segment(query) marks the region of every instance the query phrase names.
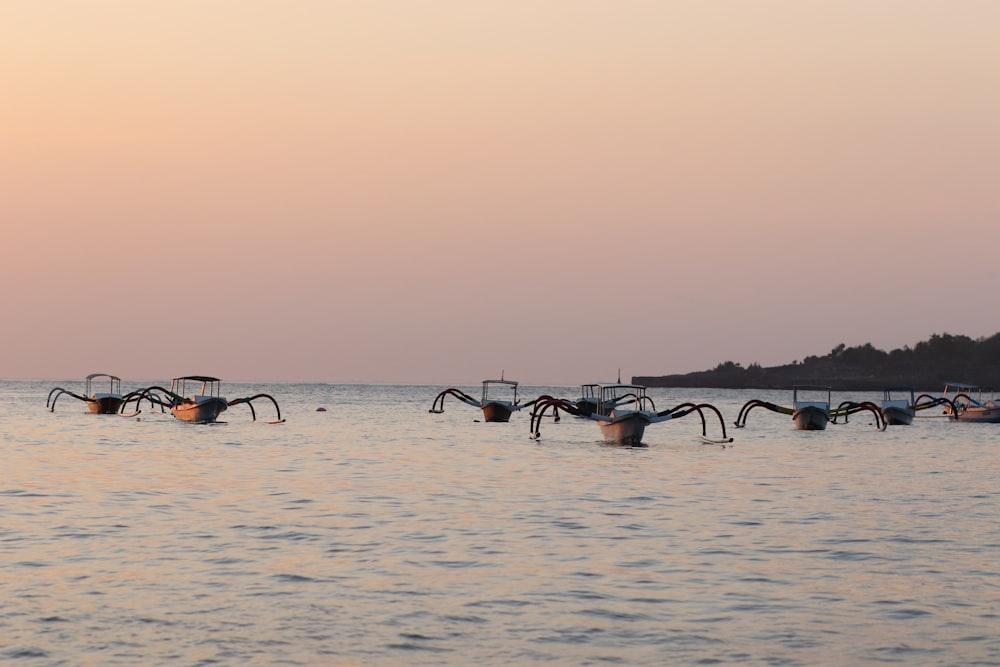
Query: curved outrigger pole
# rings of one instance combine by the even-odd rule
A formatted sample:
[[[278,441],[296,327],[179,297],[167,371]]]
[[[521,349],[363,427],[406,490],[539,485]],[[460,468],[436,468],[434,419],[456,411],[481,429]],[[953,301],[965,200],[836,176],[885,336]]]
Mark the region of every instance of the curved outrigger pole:
[[[155,394],[153,390],[162,391],[166,391],[159,387],[150,387],[140,390],[136,390],[126,394],[123,398],[123,403],[120,412],[123,416],[132,416],[139,413],[139,408],[142,400],[148,400],[152,407],[160,406],[161,413],[171,406],[171,403],[159,394]],[[125,415],[124,411],[126,403],[136,401],[136,412],[131,414]]]
[[[284,423],[285,421],[281,416],[279,405],[272,395],[264,393],[260,393],[250,397],[235,399],[228,402],[228,407],[244,403],[250,408],[252,416],[252,420],[256,422],[256,413],[251,401],[261,398],[269,399],[273,404],[276,410],[277,416],[276,420],[268,421],[267,424],[275,424]]]
[[[433,402],[432,407],[428,412],[438,414],[443,413],[444,409],[444,401],[445,397],[450,395],[467,404],[474,407],[480,407],[480,402],[464,392],[456,388],[450,388],[439,393]]]
[[[693,404],[695,403],[684,403],[667,410],[656,413],[658,417],[673,418],[679,418],[696,411],[701,418],[702,428],[702,433],[701,438],[704,442],[712,444],[732,443],[734,438],[727,436],[724,418],[721,413],[714,405],[707,403]],[[709,410],[715,413],[718,419],[722,433],[722,439],[717,439],[709,438],[707,434],[707,426],[704,411]],[[654,422],[662,421],[666,419],[657,419]]]
[[[172,408],[176,403],[176,399],[183,399],[170,391],[160,386],[152,386],[133,391],[125,395],[120,411],[121,416],[133,417],[141,413],[141,404],[143,400],[148,400],[152,407],[159,405],[162,413],[167,409]],[[128,405],[134,401],[136,405],[135,411],[130,413],[125,412]]]
[[[956,403],[953,399],[949,399],[944,397],[935,397],[925,393],[917,397],[913,405],[911,406],[913,410],[918,411],[941,405],[947,406],[947,410],[950,410],[950,415],[958,414],[961,408]],[[970,399],[969,394],[958,394],[955,398],[963,397]]]
[[[787,415],[791,415],[795,412],[793,409],[758,399],[752,399],[742,406],[738,414],[735,424],[736,429],[745,427],[747,417],[750,411],[757,407],[762,407],[774,412]]]
[[[558,422],[558,414],[560,409],[569,414],[576,416],[588,416],[573,403],[567,400],[553,397],[549,395],[543,395],[533,400],[534,405],[530,417],[530,437],[533,439],[540,439],[540,423],[546,412],[551,408],[553,412],[554,419]]]
[[[701,440],[706,443],[713,444],[732,443],[734,438],[727,436],[724,418],[721,413],[714,405],[707,403],[694,404],[689,402],[680,404],[673,408],[656,413],[656,418],[652,419],[651,423],[684,417],[693,412],[697,412],[701,420],[702,426]],[[704,413],[705,409],[714,412],[718,419],[722,433],[722,438],[716,439],[708,437],[706,419]]]
[[[848,419],[849,415],[864,411],[871,412],[875,418],[875,425],[878,430],[884,431],[888,426],[881,408],[870,401],[857,402],[849,401],[843,401],[836,409],[830,411],[831,422],[836,424],[839,417],[844,417],[844,423],[848,423]]]
[[[55,387],[50,392],[46,401],[46,407],[53,413],[57,399],[64,394],[67,394],[81,401],[86,402],[87,398],[83,396],[62,388],[60,387]]]

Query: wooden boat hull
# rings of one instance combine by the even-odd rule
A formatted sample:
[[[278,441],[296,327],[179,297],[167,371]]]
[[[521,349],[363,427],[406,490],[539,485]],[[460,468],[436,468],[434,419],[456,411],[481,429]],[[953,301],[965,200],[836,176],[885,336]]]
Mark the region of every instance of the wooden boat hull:
[[[885,421],[887,425],[911,425],[915,417],[915,410],[908,408],[889,406],[882,408]]]
[[[949,416],[953,420],[977,423],[1000,423],[1000,406],[972,406],[960,411],[957,415],[953,414]]]
[[[90,414],[117,414],[119,411],[123,402],[123,397],[114,395],[98,396],[86,399],[87,408]]]
[[[598,422],[603,436],[606,442],[610,443],[628,445],[636,445],[641,444],[645,428],[649,422],[648,418],[640,413],[635,413],[618,417],[613,417],[611,421],[605,421],[601,420]]]
[[[483,418],[485,422],[508,422],[514,410],[512,404],[504,402],[491,402],[482,405]]]
[[[825,430],[829,420],[829,415],[828,411],[818,407],[812,406],[807,406],[793,412],[793,418],[796,428],[800,430]]]
[[[226,400],[220,397],[198,397],[195,401],[181,403],[170,408],[174,417],[186,422],[197,423],[208,423],[216,421],[221,413],[225,411],[228,407]]]

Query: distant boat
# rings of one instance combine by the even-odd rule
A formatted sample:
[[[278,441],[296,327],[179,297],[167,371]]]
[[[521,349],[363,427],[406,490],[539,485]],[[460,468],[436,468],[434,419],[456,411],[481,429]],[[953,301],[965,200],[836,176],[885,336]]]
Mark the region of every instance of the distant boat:
[[[121,379],[116,376],[104,373],[93,373],[85,377],[85,388],[83,394],[77,394],[60,387],[53,388],[49,393],[46,404],[50,411],[54,411],[55,405],[59,397],[65,394],[82,401],[86,404],[89,414],[117,414],[124,400],[121,390]],[[102,380],[107,381],[108,391],[95,391],[93,387],[94,383]]]
[[[439,414],[444,411],[444,398],[450,395],[468,405],[481,409],[484,422],[508,422],[513,413],[525,407],[519,404],[517,392],[519,383],[515,381],[503,379],[502,373],[500,380],[483,380],[482,385],[482,392],[481,399],[477,400],[468,394],[457,388],[449,388],[439,393],[436,397],[429,412]]]
[[[910,387],[890,387],[883,390],[883,398],[880,406],[887,425],[911,425],[916,415],[916,409],[915,390]],[[908,396],[908,398],[898,398],[899,395]]]
[[[709,404],[683,403],[670,409],[657,412],[652,397],[646,396],[646,386],[632,384],[610,383],[605,384],[583,385],[584,389],[594,387],[596,401],[585,402],[582,408],[577,406],[581,403],[545,396],[535,399],[531,418],[530,431],[533,438],[540,438],[540,424],[546,413],[550,409],[556,414],[561,410],[597,422],[605,441],[612,444],[637,446],[641,444],[647,425],[680,418],[696,412],[701,418],[703,441],[711,443],[732,443],[732,438],[726,436],[725,423],[718,409]],[[722,433],[722,439],[712,439],[707,436],[706,412],[714,412],[718,418]]]
[[[215,422],[222,413],[228,409],[228,403],[226,398],[221,396],[221,379],[207,376],[184,376],[172,380],[169,393],[173,399],[170,412],[177,418],[185,422],[204,423]],[[194,393],[187,395],[187,386],[192,383],[200,388]]]
[[[825,430],[830,418],[831,387],[822,386],[801,385],[793,387],[793,410],[792,417],[797,429],[802,430]],[[800,399],[800,393],[810,397],[809,399]]]
[[[639,385],[616,383],[598,386],[598,401],[596,407],[588,418],[597,421],[605,441],[612,443],[637,445],[641,443],[646,426],[654,422],[658,417],[652,399],[646,395],[646,387]]]
[[[174,378],[169,389],[158,386],[151,386],[139,392],[134,392],[126,399],[126,404],[135,399],[137,406],[145,399],[155,404],[164,405],[169,408],[174,417],[182,421],[193,423],[214,423],[228,407],[243,403],[247,404],[251,411],[252,419],[256,422],[256,412],[251,402],[259,398],[266,398],[272,402],[277,412],[277,418],[269,423],[284,423],[277,401],[269,394],[261,393],[245,398],[234,399],[229,401],[221,395],[221,379],[208,376],[193,375]]]
[[[859,402],[845,401],[836,410],[831,410],[831,388],[826,386],[808,385],[797,385],[793,387],[792,406],[786,407],[758,399],[753,399],[744,404],[740,410],[735,424],[737,428],[744,428],[749,411],[757,407],[763,407],[771,411],[792,416],[795,427],[800,430],[825,430],[831,419],[836,423],[837,417],[844,417],[845,424],[849,415],[864,411],[871,412],[875,419],[875,426],[883,431],[886,426],[881,409],[870,401]]]
[[[943,398],[951,402],[945,406],[945,412],[952,420],[969,422],[988,423],[1000,423],[1000,408],[991,391],[987,397],[986,391],[975,385],[954,382],[946,383]]]

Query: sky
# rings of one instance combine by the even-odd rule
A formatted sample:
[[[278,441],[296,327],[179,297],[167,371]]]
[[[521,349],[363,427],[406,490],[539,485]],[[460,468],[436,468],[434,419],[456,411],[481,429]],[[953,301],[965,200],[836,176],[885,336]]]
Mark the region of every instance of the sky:
[[[73,379],[94,371],[149,381],[200,373],[240,382],[341,382],[469,384],[500,375],[526,383],[561,385],[704,370],[725,361],[770,366],[825,354],[840,343],[896,350],[941,332],[978,338],[1000,332],[1000,313],[982,293],[1000,282],[1000,39],[1000,3],[990,0],[478,0],[389,1],[177,0],[171,2],[6,0],[0,6],[0,220],[2,297],[0,378]]]

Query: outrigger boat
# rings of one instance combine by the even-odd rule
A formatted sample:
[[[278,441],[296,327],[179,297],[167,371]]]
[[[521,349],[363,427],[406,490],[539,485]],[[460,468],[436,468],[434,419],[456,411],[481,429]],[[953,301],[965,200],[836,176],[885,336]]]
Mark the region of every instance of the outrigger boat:
[[[124,400],[121,390],[121,379],[116,376],[104,373],[93,373],[85,377],[85,389],[82,395],[67,390],[60,387],[53,388],[49,393],[46,404],[50,411],[54,411],[56,402],[61,395],[67,394],[86,403],[89,414],[117,414]],[[108,383],[108,392],[94,391],[93,386],[95,380],[99,381],[103,380]]]
[[[735,424],[737,428],[745,427],[747,417],[752,408],[763,407],[771,411],[792,416],[796,428],[800,430],[825,430],[831,418],[835,424],[838,417],[844,417],[845,423],[849,415],[862,411],[869,411],[875,416],[875,426],[881,430],[887,428],[880,407],[868,401],[858,403],[849,401],[841,403],[835,411],[830,409],[832,391],[830,387],[813,385],[795,385],[793,389],[793,407],[780,406],[770,402],[758,399],[754,399],[744,404],[739,413]]]
[[[883,398],[880,406],[887,425],[911,425],[916,415],[916,409],[915,390],[910,387],[890,387],[883,390]],[[909,398],[897,398],[901,394]]]
[[[986,391],[975,385],[954,382],[946,383],[943,398],[951,402],[945,404],[945,413],[952,420],[969,422],[986,423],[1000,423],[1000,407],[991,390],[987,396]]]
[[[939,405],[944,405],[953,410],[954,405],[949,399],[940,397],[936,398],[924,393],[914,399],[915,389],[908,387],[891,387],[883,389],[883,397],[880,408],[884,422],[884,427],[890,425],[911,425],[917,412]],[[845,423],[849,420],[846,415],[854,413],[854,407],[860,404],[845,402],[840,405],[836,414],[843,414]],[[899,398],[900,395],[906,396],[908,394],[909,398]],[[833,421],[837,421],[836,415]]]
[[[482,410],[484,422],[508,422],[513,412],[520,410],[530,404],[522,405],[518,404],[518,382],[504,379],[502,373],[500,380],[483,380],[482,385],[482,398],[478,401],[468,394],[457,388],[449,388],[439,393],[435,399],[429,412],[440,415],[444,410],[444,398],[450,395],[467,404]],[[496,398],[499,391],[507,391],[506,398]]]
[[[139,404],[144,399],[168,407],[175,418],[189,423],[213,423],[218,421],[219,416],[231,406],[244,403],[250,407],[253,421],[256,421],[256,412],[251,401],[264,397],[273,403],[277,413],[277,419],[267,423],[282,423],[279,406],[276,400],[268,394],[260,393],[250,397],[236,399],[229,401],[221,395],[221,380],[208,376],[183,376],[172,379],[170,389],[157,386],[153,386],[129,395],[125,404],[134,400]],[[187,395],[189,386],[198,387],[193,394]]]
[[[646,387],[632,384],[611,383],[586,386],[596,387],[596,398],[592,412],[589,403],[582,411],[575,402],[544,395],[535,400],[531,418],[531,438],[540,439],[540,424],[547,411],[551,408],[557,415],[559,410],[596,421],[607,443],[640,446],[646,427],[651,424],[680,418],[695,412],[701,417],[702,427],[701,440],[710,443],[732,443],[732,438],[726,436],[725,423],[718,409],[709,404],[683,403],[671,409],[657,412],[652,398],[646,395]],[[722,432],[722,439],[708,438],[705,411],[714,412],[718,417]]]
[[[793,387],[793,410],[792,417],[798,430],[825,430],[830,418],[830,408],[832,391],[830,387],[802,385]],[[811,400],[798,398],[800,391],[807,396],[812,396]],[[825,392],[825,401],[821,396]]]
[[[220,395],[222,381],[217,378],[206,376],[184,376],[172,380],[168,395],[175,399],[171,406],[171,411],[174,416],[182,421],[198,423],[216,422],[222,413],[228,409],[228,401]],[[187,388],[188,383],[196,385],[200,383],[200,389],[195,393],[188,395]]]

